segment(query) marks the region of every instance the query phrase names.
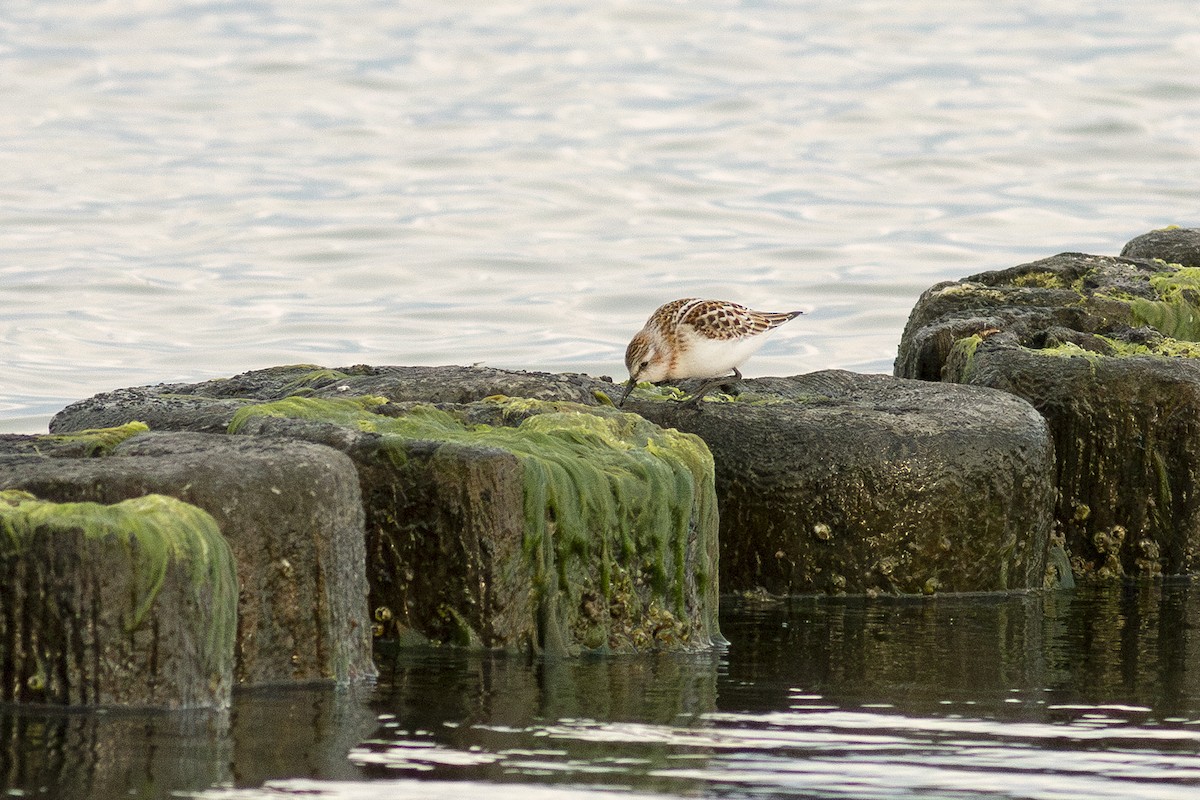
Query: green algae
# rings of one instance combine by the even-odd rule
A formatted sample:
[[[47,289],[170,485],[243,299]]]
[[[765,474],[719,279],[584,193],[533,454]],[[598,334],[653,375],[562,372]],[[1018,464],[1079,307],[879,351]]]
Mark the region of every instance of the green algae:
[[[1065,283],[1061,276],[1051,271],[1045,270],[1035,270],[1016,276],[1011,282],[1011,286],[1023,288],[1065,288]]]
[[[1061,358],[1083,357],[1092,360],[1111,357],[1102,353],[1086,349],[1072,342],[1065,342],[1052,347],[1048,347],[1035,350],[1037,354],[1048,357]]]
[[[364,396],[349,398],[318,399],[300,396],[295,396],[268,403],[245,406],[236,412],[227,428],[230,434],[238,433],[252,418],[267,417],[291,419],[318,420],[363,430],[374,430],[378,415],[370,413],[373,408],[388,404],[388,399],[375,396]]]
[[[172,567],[183,569],[196,593],[208,597],[213,619],[205,638],[209,653],[216,659],[232,658],[236,633],[237,593],[236,565],[231,552],[214,519],[203,510],[174,498],[153,494],[109,505],[88,502],[58,503],[40,500],[23,490],[0,491],[0,558],[19,556],[28,550],[35,537],[78,531],[88,540],[102,540],[125,551],[135,580],[130,588],[133,608],[127,624],[129,633],[144,624]]]
[[[610,407],[614,407],[616,405],[609,394],[601,390],[597,389],[592,392],[592,397],[603,406]]]
[[[688,394],[678,387],[667,384],[657,384],[642,382],[635,385],[634,392],[638,398],[650,401],[682,401],[688,398]]]
[[[716,550],[706,539],[716,537],[716,508],[712,456],[700,438],[671,429],[663,429],[634,414],[576,404],[497,396],[484,399],[511,425],[472,424],[454,414],[423,403],[407,407],[401,417],[377,413],[386,400],[376,397],[321,399],[294,397],[241,409],[230,424],[230,433],[239,431],[253,418],[263,416],[325,421],[379,435],[396,463],[403,463],[405,450],[413,440],[463,444],[499,449],[515,456],[522,467],[524,528],[523,551],[533,574],[542,615],[562,620],[561,602],[578,607],[586,591],[599,591],[609,607],[634,608],[638,586],[646,587],[673,619],[689,619],[688,587],[691,580],[706,606],[702,631],[715,635]],[[594,641],[595,632],[578,631],[577,641]],[[621,577],[627,567],[636,573],[632,582]]]
[[[979,296],[994,299],[1001,299],[1004,295],[1003,291],[987,287],[983,284],[964,280],[947,284],[935,290],[936,295],[942,297],[968,296],[973,297]]]
[[[1200,341],[1200,268],[1190,267],[1179,267],[1171,271],[1152,275],[1149,280],[1159,299],[1133,298],[1129,303],[1135,323],[1152,327],[1168,337],[1195,342]]]
[[[133,421],[120,426],[98,429],[89,429],[61,434],[50,434],[37,437],[39,441],[57,444],[78,444],[82,446],[86,457],[93,457],[106,455],[117,446],[132,437],[150,430],[144,422]]]
[[[705,403],[740,403],[752,405],[772,405],[794,401],[796,398],[787,398],[776,395],[748,391],[737,394],[730,394],[713,389],[707,392],[701,401]],[[643,382],[636,386],[633,395],[641,399],[653,402],[683,402],[691,399],[692,395],[679,387],[667,384],[662,385]]]
[[[967,382],[974,369],[974,358],[978,347],[983,340],[982,336],[976,334],[971,336],[960,338],[955,341],[946,357],[942,370],[944,376],[955,382]]]
[[[1200,358],[1200,342],[1174,339],[1165,337],[1152,345],[1133,343],[1096,334],[1094,338],[1102,342],[1109,348],[1110,352],[1097,352],[1069,342],[1037,350],[1039,354],[1052,357],[1083,357],[1092,360],[1141,356],[1153,356],[1175,358]]]
[[[339,370],[324,368],[315,368],[283,384],[283,391],[289,395],[298,394],[304,394],[334,382],[348,379],[352,377]],[[297,365],[303,367],[312,365]]]

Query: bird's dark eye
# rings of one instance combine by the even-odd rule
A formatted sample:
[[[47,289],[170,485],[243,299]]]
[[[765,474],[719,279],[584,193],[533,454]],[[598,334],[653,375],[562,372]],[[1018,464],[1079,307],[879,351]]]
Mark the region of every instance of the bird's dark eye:
[[[649,360],[645,360],[647,361],[642,361],[639,366],[639,369],[643,369],[647,368],[649,364]]]

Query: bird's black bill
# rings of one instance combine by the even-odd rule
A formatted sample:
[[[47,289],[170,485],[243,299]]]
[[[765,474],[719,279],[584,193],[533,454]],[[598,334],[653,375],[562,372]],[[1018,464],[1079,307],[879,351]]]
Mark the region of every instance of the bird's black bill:
[[[622,407],[631,392],[636,385],[636,378],[631,377],[625,385],[625,387],[620,399],[617,403],[617,407]]]

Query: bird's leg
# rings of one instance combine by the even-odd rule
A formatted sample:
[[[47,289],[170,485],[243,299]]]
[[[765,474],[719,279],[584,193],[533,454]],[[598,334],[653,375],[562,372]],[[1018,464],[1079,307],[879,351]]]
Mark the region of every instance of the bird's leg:
[[[683,402],[683,407],[688,408],[697,408],[703,397],[712,389],[722,384],[731,377],[738,381],[742,379],[741,374],[737,367],[733,367],[733,376],[721,376],[716,378],[711,378],[702,383],[691,398]]]
[[[710,379],[703,382],[698,389],[694,392],[693,396],[682,402],[681,408],[698,408],[700,402],[707,392],[719,384],[724,378]]]

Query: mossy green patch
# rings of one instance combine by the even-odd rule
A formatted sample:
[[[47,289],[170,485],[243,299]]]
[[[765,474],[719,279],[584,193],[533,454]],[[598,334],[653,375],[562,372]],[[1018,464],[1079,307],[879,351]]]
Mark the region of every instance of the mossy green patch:
[[[1001,304],[1011,299],[1014,293],[1001,288],[988,287],[980,283],[964,281],[946,286],[936,292],[939,297],[965,297],[977,299],[989,305]]]
[[[688,394],[678,387],[667,384],[662,385],[645,382],[636,384],[634,391],[639,398],[651,401],[681,401],[687,399]]]
[[[1065,283],[1059,274],[1045,270],[1035,270],[1017,276],[1010,282],[1013,287],[1045,288],[1064,288]]]
[[[395,463],[402,463],[408,444],[415,440],[467,444],[500,449],[514,455],[522,466],[525,527],[524,550],[535,579],[540,602],[565,593],[566,597],[551,604],[577,606],[584,591],[598,591],[610,604],[619,601],[616,576],[623,568],[635,569],[639,579],[674,616],[685,620],[697,611],[686,603],[689,579],[705,599],[716,585],[715,548],[709,548],[707,538],[716,536],[716,508],[712,457],[701,438],[671,429],[662,429],[639,416],[611,409],[519,398],[492,397],[482,401],[496,406],[500,418],[519,422],[511,426],[467,423],[464,418],[429,405],[408,406],[400,417],[377,413],[386,401],[373,397],[326,400],[296,397],[240,409],[229,429],[234,433],[257,415],[321,420],[381,435],[385,448],[396,451]]]
[[[232,434],[239,432],[249,420],[258,417],[266,417],[317,420],[371,431],[379,421],[378,415],[370,413],[371,408],[388,404],[387,398],[372,396],[345,398],[322,399],[294,396],[268,403],[251,405],[242,408],[233,416],[227,431]]]
[[[948,353],[942,369],[944,378],[957,382],[967,382],[974,368],[974,357],[979,344],[983,341],[983,337],[979,335],[973,335],[956,340]]]
[[[83,448],[85,457],[103,456],[129,438],[148,431],[149,427],[141,421],[133,421],[120,426],[98,429],[89,429],[61,434],[51,434],[38,437],[39,441],[58,444],[78,444]]]
[[[1102,337],[1116,349],[1118,356],[1149,355],[1182,358],[1200,358],[1200,341],[1184,340],[1165,337],[1152,346],[1130,343]]]
[[[350,376],[343,372],[336,370],[324,368],[317,368],[303,374],[285,383],[282,389],[289,395],[306,394],[317,388],[342,380],[348,379]]]
[[[170,497],[154,494],[109,505],[86,502],[56,503],[40,500],[25,491],[0,491],[0,558],[18,556],[27,550],[35,537],[78,531],[87,539],[104,540],[125,550],[135,579],[130,589],[133,606],[128,628],[135,630],[146,620],[171,568],[184,570],[194,588],[210,598],[213,619],[205,640],[210,653],[232,655],[236,633],[237,571],[231,551],[212,517],[204,510]]]
[[[1137,344],[1095,334],[1096,339],[1111,347],[1112,353],[1104,353],[1084,348],[1074,343],[1063,343],[1053,347],[1037,350],[1039,354],[1054,357],[1083,357],[1093,360],[1116,357],[1151,356],[1182,358],[1200,358],[1200,342],[1164,338],[1152,345]]]
[[[1060,358],[1083,357],[1090,359],[1096,359],[1108,357],[1101,353],[1083,348],[1076,344],[1071,342],[1059,344],[1053,347],[1048,347],[1035,350],[1040,355],[1049,357]]]
[[[700,402],[709,403],[744,403],[754,405],[772,405],[791,401],[796,399],[750,391],[737,394],[728,394],[714,389],[707,392]],[[635,395],[641,399],[656,402],[683,402],[691,399],[692,395],[680,387],[667,384],[660,385],[642,382],[635,389]]]
[[[1194,342],[1200,341],[1200,268],[1190,267],[1179,267],[1169,271],[1152,275],[1148,280],[1158,296],[1157,300],[1134,298],[1128,301],[1135,324],[1151,326],[1167,337]]]

